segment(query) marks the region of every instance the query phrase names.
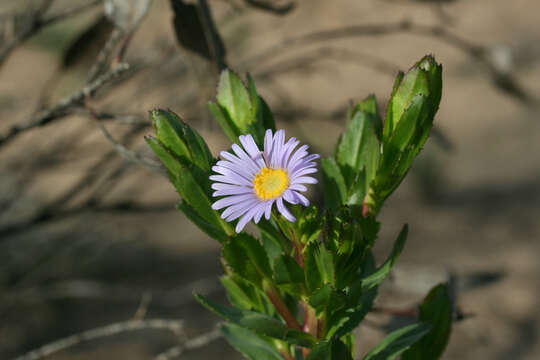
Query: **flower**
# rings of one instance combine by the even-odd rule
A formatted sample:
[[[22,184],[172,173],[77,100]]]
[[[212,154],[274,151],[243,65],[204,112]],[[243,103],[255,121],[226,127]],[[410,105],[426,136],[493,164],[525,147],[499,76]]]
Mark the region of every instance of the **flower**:
[[[237,144],[232,144],[232,149],[236,155],[223,151],[220,155],[225,160],[221,160],[211,169],[219,175],[211,175],[213,193],[214,197],[225,196],[213,203],[212,208],[218,210],[226,208],[220,216],[228,222],[240,218],[235,230],[238,234],[252,218],[257,224],[264,213],[267,220],[271,214],[272,206],[275,202],[279,212],[288,220],[292,222],[296,220],[284,204],[283,200],[293,204],[309,205],[309,200],[300,193],[307,190],[304,184],[317,184],[317,179],[307,175],[317,172],[315,160],[321,156],[317,154],[308,155],[308,145],[302,145],[295,151],[300,142],[293,137],[285,143],[285,130],[278,130],[274,135],[270,129],[265,132],[264,143],[264,151],[260,151],[251,135],[242,135],[238,137],[242,148]]]

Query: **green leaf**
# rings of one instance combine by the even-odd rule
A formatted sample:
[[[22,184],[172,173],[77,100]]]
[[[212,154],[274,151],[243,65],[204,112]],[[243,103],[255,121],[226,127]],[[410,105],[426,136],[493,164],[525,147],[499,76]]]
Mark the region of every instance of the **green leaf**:
[[[313,206],[309,206],[308,208],[302,208],[296,215],[297,220],[295,224],[297,230],[296,239],[303,244],[307,244],[311,242],[316,240],[321,232],[324,224],[324,218],[318,215],[317,207]]]
[[[384,125],[383,139],[389,138],[394,131],[404,111],[410,104],[414,96],[419,94],[430,95],[429,88],[428,78],[425,71],[415,66],[404,76],[397,88],[389,100],[386,121]]]
[[[427,76],[429,84],[431,101],[432,109],[431,114],[432,118],[438,110],[442,94],[442,65],[436,63],[435,58],[431,55],[427,55],[418,62],[416,66],[417,66],[427,72]]]
[[[376,287],[381,284],[383,280],[387,277],[402,251],[406,241],[408,232],[408,226],[409,225],[405,224],[402,229],[395,242],[391,252],[387,259],[375,272],[368,276],[362,279],[362,288],[366,291],[372,288]]]
[[[334,289],[329,285],[325,283],[321,288],[317,290],[310,296],[309,301],[310,305],[316,310],[317,316],[323,312],[327,312],[330,314],[340,309],[345,305],[346,301],[345,295],[341,292]]]
[[[223,245],[222,253],[229,266],[232,268],[237,275],[242,277],[260,287],[262,286],[262,280],[266,278],[269,279],[272,277],[272,273],[268,258],[262,246],[257,239],[247,234],[242,233],[233,237]]]
[[[304,271],[291,256],[284,254],[275,259],[274,265],[274,278],[275,282],[278,286],[295,295],[302,295],[305,291],[305,280]]]
[[[346,308],[336,312],[327,320],[326,329],[326,338],[330,338],[335,337],[340,338],[353,331],[372,308],[375,299],[377,295],[377,287],[366,289],[362,287],[362,279],[376,271],[373,255],[368,251],[368,255],[362,263],[361,267],[358,272],[357,279],[353,281],[347,289],[346,299],[347,303]]]
[[[209,181],[206,175],[199,169],[192,165],[190,166],[182,166],[178,174],[178,185],[182,192],[181,195],[183,198],[200,217],[204,219],[209,223],[231,235],[234,233],[230,225],[219,217],[219,213],[211,207],[212,203],[209,197],[209,192],[211,192]],[[204,189],[200,187],[204,185]]]
[[[431,330],[422,339],[407,350],[401,357],[402,360],[434,360],[439,359],[447,345],[450,336],[452,324],[452,304],[447,284],[439,284],[429,292],[420,308],[419,320],[432,325]]]
[[[297,330],[293,330],[289,328],[284,324],[278,320],[267,315],[252,311],[239,309],[216,303],[205,297],[199,294],[194,294],[195,298],[205,307],[233,323],[244,328],[254,331],[258,334],[286,341],[290,343],[306,347],[312,347],[316,340],[309,334]]]
[[[184,158],[188,160],[192,159],[190,151],[183,137],[183,131],[181,121],[175,113],[159,109],[152,110],[150,115],[156,136],[159,142],[173,154],[180,158]]]
[[[217,91],[217,97],[218,103],[238,129],[243,130],[247,129],[248,125],[252,120],[251,104],[249,94],[245,86],[240,78],[230,70],[226,69],[221,73]]]
[[[194,164],[203,170],[209,172],[214,162],[213,157],[205,141],[194,129],[187,125],[183,123],[186,141],[190,150],[191,154]]]
[[[366,185],[368,185],[374,177],[379,164],[380,149],[380,145],[377,133],[377,128],[381,121],[376,108],[376,103],[374,97],[370,97],[356,107],[347,125],[347,129],[341,137],[336,150],[336,159],[341,169],[346,184],[351,188],[359,171],[364,169],[366,178]]]
[[[269,106],[268,105],[265,100],[261,97],[258,98],[260,99],[262,106],[262,119],[263,127],[266,129],[270,129],[275,133],[276,129],[275,122],[274,118]]]
[[[272,344],[271,342],[264,338],[255,334],[251,331],[231,323],[226,323],[221,326],[221,331],[228,343],[250,360],[283,360],[281,355]]]
[[[241,132],[228,116],[227,117],[220,107],[215,103],[209,101],[208,107],[211,112],[214,116],[222,129],[231,142],[236,143]]]
[[[430,106],[428,96],[421,94],[413,96],[409,107],[404,111],[400,121],[397,125],[394,132],[389,140],[388,145],[399,151],[403,151],[408,145],[416,145],[412,142],[418,132],[421,132],[421,127],[425,122],[429,116]]]
[[[182,167],[179,161],[166,149],[154,138],[150,137],[144,137],[147,143],[158,157],[165,167],[166,167],[169,178],[177,190],[181,197],[183,195],[183,191],[180,187],[178,177]]]
[[[249,73],[247,75],[248,87],[249,95],[251,103],[251,110],[252,112],[251,117],[252,121],[249,127],[249,133],[253,136],[255,141],[259,147],[263,147],[264,141],[265,130],[264,121],[265,111],[262,98],[258,94],[253,80]]]
[[[323,185],[325,204],[328,209],[336,210],[340,206],[346,202],[347,190],[345,180],[337,163],[333,158],[321,159],[321,165],[323,172]]]
[[[395,331],[391,333],[380,343],[365,356],[364,355],[363,360],[392,360],[418,341],[430,330],[430,325],[425,323],[415,323]]]
[[[251,297],[245,292],[243,288],[239,286],[237,282],[230,276],[222,276],[220,280],[221,280],[222,284],[226,290],[229,301],[233,306],[237,307],[242,309],[251,310],[255,307]]]
[[[281,248],[280,242],[271,235],[264,231],[261,231],[261,241],[264,248],[269,258],[272,269],[275,261],[283,252]]]
[[[329,284],[333,286],[335,282],[335,274],[332,253],[324,247],[325,246],[314,242],[306,246],[304,250],[305,276],[309,291],[313,292],[319,288],[324,284]]]
[[[352,354],[344,343],[338,339],[334,339],[330,340],[324,340],[319,342],[312,350],[304,360],[353,360]]]
[[[332,253],[323,246],[320,246],[314,255],[316,263],[322,279],[323,283],[327,283],[333,285],[334,285],[335,281],[335,274],[333,261],[333,257]]]
[[[177,205],[177,208],[185,214],[187,218],[193,222],[196,225],[204,232],[212,238],[219,241],[221,243],[225,242],[229,237],[226,231],[223,229],[228,226],[224,223],[222,227],[218,227],[202,218],[187,202],[183,201]],[[233,229],[229,225],[228,229],[228,233],[233,233]]]

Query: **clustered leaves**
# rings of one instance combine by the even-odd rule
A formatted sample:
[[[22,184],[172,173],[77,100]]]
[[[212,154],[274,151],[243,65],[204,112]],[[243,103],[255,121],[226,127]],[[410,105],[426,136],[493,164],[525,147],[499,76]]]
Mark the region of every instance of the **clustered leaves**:
[[[218,212],[212,209],[210,174],[212,165],[216,162],[204,141],[197,132],[170,111],[156,110],[150,112],[156,136],[147,138],[148,143],[166,167],[171,181],[182,199],[179,209],[203,231],[222,244],[222,255],[225,273],[221,279],[231,306],[220,304],[199,294],[195,295],[199,302],[225,319],[222,331],[229,343],[249,359],[353,359],[355,350],[352,332],[372,309],[378,288],[389,274],[404,247],[408,230],[406,224],[400,232],[388,257],[377,267],[372,252],[380,226],[376,217],[383,203],[402,181],[428,137],[441,97],[441,69],[432,56],[425,56],[406,73],[398,75],[383,122],[374,95],[349,109],[347,128],[338,141],[334,155],[321,161],[324,196],[324,206],[303,208],[299,204],[290,209],[297,220],[291,223],[277,213],[257,224],[260,234],[259,238],[244,232],[236,235],[233,225],[222,220]],[[447,343],[451,327],[452,309],[447,286],[441,283],[431,291],[419,309],[418,321],[391,333],[371,351],[359,350],[365,360],[392,359],[399,355],[404,359],[438,359]],[[258,95],[252,78],[248,76],[247,87],[234,72],[227,70],[221,74],[216,103],[210,103],[209,108],[232,143],[237,142],[240,135],[251,134],[258,145],[262,145],[265,129],[275,130],[275,124],[270,110],[264,100]]]

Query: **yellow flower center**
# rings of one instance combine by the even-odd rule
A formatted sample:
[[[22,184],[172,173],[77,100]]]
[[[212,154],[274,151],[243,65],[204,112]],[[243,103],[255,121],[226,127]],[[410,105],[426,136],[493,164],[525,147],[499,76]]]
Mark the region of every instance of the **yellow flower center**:
[[[259,199],[264,200],[269,200],[282,195],[289,185],[289,180],[288,175],[286,171],[282,169],[275,169],[263,168],[255,177],[253,181],[254,189],[256,194]]]

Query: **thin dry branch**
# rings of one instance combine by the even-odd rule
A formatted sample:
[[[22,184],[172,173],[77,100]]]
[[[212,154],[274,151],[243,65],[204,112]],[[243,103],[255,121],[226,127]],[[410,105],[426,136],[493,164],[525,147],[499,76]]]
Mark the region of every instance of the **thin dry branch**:
[[[95,62],[90,69],[88,73],[87,82],[91,82],[97,78],[104,70],[108,64],[109,61],[114,50],[120,42],[123,37],[124,33],[120,28],[115,28],[111,33],[109,38],[99,53]]]
[[[161,163],[150,158],[144,156],[140,153],[135,152],[129,149],[117,141],[107,130],[104,125],[99,119],[95,113],[87,106],[94,119],[97,125],[107,140],[113,145],[115,150],[122,156],[129,161],[133,163],[139,164],[147,168],[152,171],[160,174],[167,177],[167,173],[164,167]]]
[[[82,279],[70,279],[72,280],[60,281],[52,284],[31,286],[4,291],[0,304],[3,306],[14,304],[32,304],[63,299],[78,299],[106,301],[114,299],[116,301],[132,301],[138,297],[144,298],[148,290],[146,287],[122,285],[116,284],[110,284],[92,280]],[[152,301],[162,306],[174,307],[178,308],[194,301],[193,292],[195,290],[206,295],[223,292],[220,280],[214,276],[210,276],[192,281],[186,284],[166,290],[152,289]]]
[[[284,15],[288,13],[296,7],[296,3],[293,1],[281,4],[276,4],[276,1],[268,0],[244,0],[246,4],[258,9],[266,11],[279,15]]]
[[[66,116],[72,108],[82,106],[84,99],[91,97],[100,89],[125,73],[130,70],[130,66],[126,62],[118,65],[85,86],[80,90],[73,94],[64,98],[52,107],[41,111],[33,117],[25,124],[19,124],[12,127],[5,136],[0,137],[0,147],[8,143],[23,132],[34,128],[46,125],[53,121]]]
[[[45,27],[53,24],[83,12],[100,3],[103,0],[89,0],[87,3],[74,6],[48,16],[44,16],[44,15],[52,4],[54,0],[44,0],[37,9],[31,7],[22,13],[26,20],[25,25],[14,36],[10,41],[0,48],[0,66],[5,62],[14,49]]]
[[[183,320],[159,319],[149,319],[147,320],[133,320],[115,323],[89,330],[76,334],[67,337],[50,343],[16,358],[13,360],[36,360],[41,359],[63,350],[73,347],[82,343],[116,335],[122,333],[143,330],[166,330],[171,332],[176,335],[182,331],[183,327]]]
[[[524,103],[529,104],[539,103],[537,99],[528,94],[514,77],[507,73],[501,72],[493,62],[487,47],[474,43],[457,35],[440,25],[428,25],[416,24],[408,20],[391,23],[355,25],[314,32],[289,38],[264,50],[258,54],[241,61],[239,67],[250,68],[256,63],[259,68],[266,60],[275,58],[275,54],[281,54],[290,50],[297,51],[299,46],[305,46],[322,43],[333,40],[364,36],[384,36],[396,34],[411,34],[421,36],[433,37],[463,52],[486,68],[493,82],[496,87]]]
[[[216,340],[222,337],[222,334],[219,328],[216,328],[208,332],[186,341],[182,344],[171,348],[160,354],[155,357],[154,360],[170,360],[176,358],[181,355],[186,351],[194,350],[203,347]]]

